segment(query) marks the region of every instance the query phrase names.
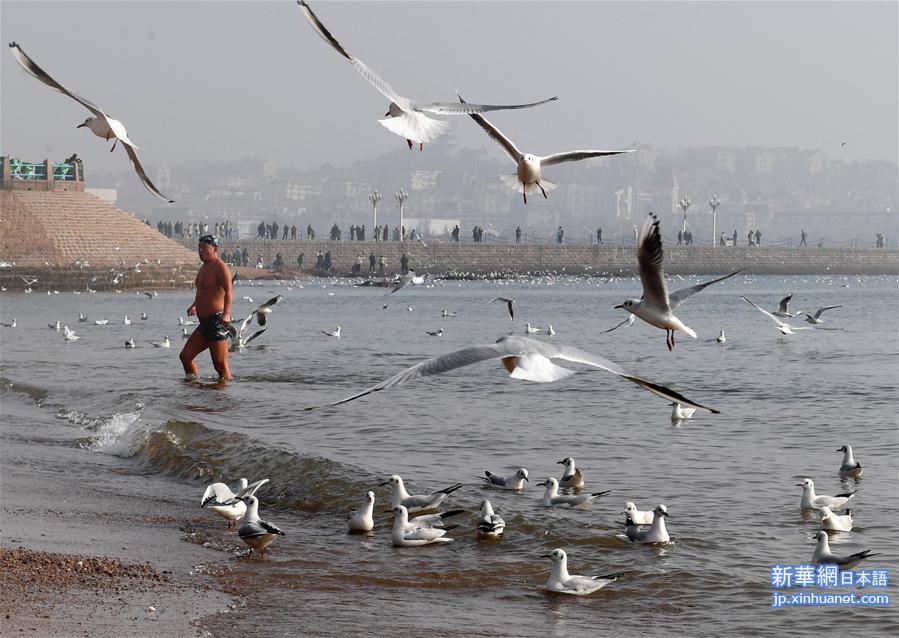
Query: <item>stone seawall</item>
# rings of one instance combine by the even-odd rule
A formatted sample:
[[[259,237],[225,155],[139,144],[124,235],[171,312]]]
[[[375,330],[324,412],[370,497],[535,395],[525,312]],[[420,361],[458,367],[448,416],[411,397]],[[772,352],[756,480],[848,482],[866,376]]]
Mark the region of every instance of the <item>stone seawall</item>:
[[[330,251],[334,270],[340,274],[348,274],[358,253],[363,257],[363,274],[368,272],[370,251],[377,257],[385,255],[388,274],[399,271],[401,255],[406,252],[412,269],[433,274],[455,273],[482,276],[494,273],[541,273],[592,274],[601,273],[632,274],[636,266],[634,247],[630,245],[513,245],[501,244],[394,242],[350,242],[283,240],[249,240],[245,241],[223,241],[223,249],[232,252],[236,246],[249,251],[249,265],[254,265],[259,254],[268,268],[279,252],[288,268],[297,269],[297,255],[304,253],[304,270],[312,271],[318,251]],[[717,274],[743,268],[754,274],[804,275],[809,274],[899,274],[899,251],[888,249],[851,250],[807,248],[759,248],[667,245],[665,249],[665,270],[671,274]],[[186,239],[181,242],[191,249],[195,248],[195,241]]]

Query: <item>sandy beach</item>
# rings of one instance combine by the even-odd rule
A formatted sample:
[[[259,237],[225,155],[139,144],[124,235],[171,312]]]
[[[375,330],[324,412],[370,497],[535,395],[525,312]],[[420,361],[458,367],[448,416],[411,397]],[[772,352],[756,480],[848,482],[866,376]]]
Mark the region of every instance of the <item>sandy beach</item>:
[[[203,626],[202,618],[230,612],[238,606],[231,597],[213,589],[215,571],[206,564],[222,555],[191,542],[190,521],[210,522],[194,500],[173,492],[171,498],[158,497],[159,478],[147,477],[147,491],[135,489],[141,482],[121,481],[121,458],[90,454],[51,432],[45,432],[51,453],[43,446],[23,443],[23,424],[16,419],[4,418],[0,483],[2,487],[0,566],[6,583],[0,590],[0,625],[3,636],[131,636],[160,635],[175,637],[212,636]]]

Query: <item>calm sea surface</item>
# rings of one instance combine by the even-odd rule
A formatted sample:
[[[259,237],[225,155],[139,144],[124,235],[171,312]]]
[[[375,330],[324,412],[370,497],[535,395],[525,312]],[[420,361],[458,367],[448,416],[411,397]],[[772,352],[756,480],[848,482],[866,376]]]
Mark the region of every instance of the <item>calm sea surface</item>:
[[[157,475],[199,500],[205,485],[215,480],[272,479],[259,493],[264,517],[285,529],[264,562],[210,549],[210,559],[232,568],[223,579],[255,594],[260,632],[323,635],[593,635],[627,631],[640,635],[819,635],[841,627],[857,635],[883,636],[897,631],[896,601],[887,608],[771,608],[770,566],[810,562],[818,520],[800,513],[798,479],[812,477],[820,494],[856,489],[854,530],[832,538],[833,551],[848,553],[868,548],[883,553],[867,567],[890,569],[889,595],[895,600],[899,575],[897,495],[897,414],[899,283],[895,277],[736,277],[693,297],[677,314],[700,335],[695,341],[679,333],[675,352],[667,352],[664,332],[641,323],[601,335],[626,315],[612,306],[640,293],[639,281],[628,279],[543,278],[500,282],[436,282],[387,296],[384,289],[355,288],[345,279],[238,284],[233,315],[239,318],[276,293],[284,295],[265,332],[246,352],[231,354],[235,381],[217,389],[207,354],[198,360],[206,383],[184,384],[177,356],[182,343],[178,319],[193,298],[190,292],[161,293],[153,299],[132,293],[2,295],[2,322],[18,319],[18,328],[1,328],[4,417],[42,420],[82,441],[86,464],[95,454],[114,455],[133,470],[122,481]],[[425,358],[523,330],[525,321],[557,331],[554,339],[604,356],[720,411],[673,427],[666,402],[612,375],[586,368],[555,384],[536,384],[509,379],[497,362],[487,362],[319,411],[302,410],[354,394]],[[489,497],[508,523],[502,540],[477,541],[473,516],[461,516],[450,545],[401,549],[391,548],[385,489],[377,483],[392,473],[402,474],[413,494],[466,482],[446,503],[475,512],[481,499]],[[613,490],[587,511],[541,508],[538,482],[561,473],[557,461],[568,455],[585,469],[589,491]],[[540,591],[550,571],[546,553],[557,546],[568,550],[571,571],[590,575],[626,571],[626,576],[591,597],[558,597]],[[843,304],[823,317],[844,331],[805,331],[786,337],[738,295],[770,308],[792,291],[796,310]],[[621,539],[624,501],[634,501],[641,510],[666,503],[673,542],[665,548],[629,545]],[[346,535],[344,518],[370,488],[377,494],[375,532],[370,536]],[[486,490],[477,484],[485,469],[504,475],[528,467],[532,482],[523,494]],[[859,482],[838,479],[843,443],[851,444],[866,471]],[[70,343],[46,326],[58,319],[83,337]],[[516,321],[511,323],[503,304],[487,302],[500,295],[516,298]],[[226,536],[221,520],[209,513],[209,532]],[[167,334],[173,339],[170,351],[149,345]],[[110,324],[77,323],[78,312]],[[672,290],[700,280],[671,278]],[[713,339],[721,328],[729,339],[723,347]],[[320,334],[340,326],[340,340]],[[122,347],[129,336],[140,346],[132,351]],[[441,339],[425,333],[443,327]]]

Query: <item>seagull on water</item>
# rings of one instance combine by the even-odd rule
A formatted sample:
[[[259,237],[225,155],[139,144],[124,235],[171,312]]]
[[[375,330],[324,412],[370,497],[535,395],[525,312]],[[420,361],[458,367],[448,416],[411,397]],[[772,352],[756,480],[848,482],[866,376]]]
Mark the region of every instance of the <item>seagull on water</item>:
[[[672,410],[671,419],[672,423],[678,423],[684,420],[692,419],[695,412],[694,408],[680,406],[682,405],[674,401],[672,404]]]
[[[842,451],[844,454],[842,462],[838,472],[841,477],[861,478],[863,470],[861,464],[854,459],[853,454],[852,447],[844,444],[844,445],[837,449],[838,452]]]
[[[675,331],[683,331],[695,339],[697,336],[694,330],[687,326],[672,312],[691,296],[711,285],[732,277],[746,269],[741,269],[724,276],[683,289],[669,294],[663,270],[663,249],[658,218],[652,213],[644,223],[637,245],[637,258],[643,289],[643,296],[639,299],[631,299],[614,307],[624,309],[652,325],[666,330],[666,344],[671,351],[675,344]]]
[[[542,331],[542,328],[534,326],[532,326],[528,321],[526,324],[525,334],[534,334],[538,333]]]
[[[447,530],[442,528],[445,519],[463,512],[463,510],[458,510],[437,514],[416,517],[410,520],[407,508],[401,504],[392,508],[395,516],[391,536],[392,544],[397,547],[409,547],[440,543],[450,542],[454,539],[445,536]]]
[[[781,320],[773,313],[771,313],[760,307],[744,296],[739,297],[773,320],[782,334],[795,334],[794,331],[799,330],[811,329],[809,326],[793,326]]]
[[[369,532],[374,528],[373,512],[375,499],[375,495],[373,491],[368,491],[364,502],[358,509],[351,512],[348,520],[349,532]]]
[[[865,550],[848,555],[839,556],[832,553],[829,546],[828,534],[824,531],[819,531],[814,535],[817,540],[817,544],[812,557],[812,563],[817,565],[826,564],[835,564],[841,569],[847,570],[851,569],[863,560],[881,554],[872,554],[870,550]]]
[[[410,495],[405,488],[403,478],[398,475],[392,475],[389,479],[381,483],[380,486],[389,485],[393,487],[390,499],[390,504],[392,508],[401,505],[413,512],[438,508],[448,495],[462,487],[462,483],[458,483],[433,493],[422,495]]]
[[[529,482],[528,473],[528,469],[521,467],[512,475],[507,477],[494,474],[489,471],[485,471],[485,477],[477,477],[486,482],[487,486],[518,491],[523,491],[525,481]]]
[[[545,343],[530,338],[510,335],[499,338],[496,343],[465,348],[423,361],[382,382],[344,399],[320,406],[309,406],[306,410],[328,407],[351,401],[375,392],[401,385],[411,380],[443,373],[464,366],[492,359],[500,359],[512,378],[540,382],[554,382],[572,375],[574,371],[555,365],[551,360],[560,359],[597,368],[619,376],[668,401],[676,401],[682,404],[715,413],[719,411],[693,401],[669,388],[632,374],[611,361],[570,346]]]
[[[258,499],[250,493],[239,498],[246,503],[246,512],[243,517],[244,521],[238,529],[238,537],[251,548],[250,553],[254,550],[259,550],[263,558],[266,547],[274,541],[277,535],[285,536],[284,532],[272,523],[260,519],[258,513]]]
[[[124,315],[123,318],[123,325],[131,325],[132,321],[130,317],[126,315]]]
[[[161,193],[153,184],[147,175],[138,158],[136,152],[137,147],[129,138],[123,123],[110,117],[98,106],[70,91],[57,82],[32,60],[15,42],[9,44],[12,54],[25,71],[54,90],[73,99],[89,110],[93,114],[76,128],[88,127],[94,134],[107,140],[115,140],[110,151],[114,150],[117,142],[121,142],[138,176],[143,184],[151,194],[169,203],[175,202]]]
[[[325,330],[319,331],[323,334],[330,337],[335,337],[339,339],[341,335],[341,327],[339,326],[333,331],[323,331]]]
[[[48,324],[48,326],[51,330],[60,331],[61,329],[59,320],[58,320],[53,324]]]
[[[148,316],[146,312],[141,312],[140,319],[143,320],[148,320],[149,317]]]
[[[827,531],[851,531],[853,523],[851,511],[847,509],[845,515],[841,515],[835,514],[827,505],[820,508],[822,514],[820,522],[821,529]]]
[[[68,341],[74,341],[80,339],[80,336],[76,335],[74,331],[70,330],[66,324],[63,331],[64,335],[64,339]]]
[[[179,324],[180,326],[184,326],[195,325],[196,322],[192,321],[194,320],[186,320],[179,316]]]
[[[548,591],[565,594],[578,595],[588,595],[602,588],[618,579],[624,572],[592,577],[576,575],[570,575],[567,568],[567,553],[561,549],[555,549],[548,556],[553,563],[551,573],[545,587]]]
[[[506,303],[510,317],[510,320],[514,320],[513,304],[515,303],[514,299],[506,297],[500,297],[492,299],[490,303],[494,302],[499,301]]]
[[[554,329],[553,328],[552,324],[549,324],[546,332],[548,336],[554,336],[556,333]]]
[[[558,481],[560,487],[565,488],[581,488],[584,486],[585,478],[584,472],[576,466],[575,460],[571,457],[566,457],[556,463],[564,466],[563,474]]]
[[[228,334],[231,341],[230,349],[234,351],[242,349],[267,330],[267,316],[273,312],[273,307],[283,299],[283,295],[278,295],[270,299],[252,311],[242,322],[239,329],[230,324],[228,327]],[[244,334],[254,319],[261,328],[245,338]]]
[[[819,308],[812,316],[808,313],[804,312],[797,312],[795,316],[806,315],[804,320],[808,323],[813,325],[817,324],[824,323],[824,320],[820,319],[822,313],[828,310],[843,307],[840,305],[835,305]]]
[[[622,513],[626,514],[629,519],[636,525],[651,525],[654,519],[654,511],[640,511],[633,502],[626,502],[625,509]]]
[[[168,336],[166,334],[163,341],[160,342],[150,341],[151,345],[158,348],[170,348],[171,346],[170,341]]]
[[[18,327],[17,326],[17,319],[15,318],[14,317],[10,323],[5,323],[1,324],[5,327],[14,328]]]
[[[845,509],[849,500],[853,498],[856,491],[835,495],[837,496],[817,495],[815,492],[814,483],[811,478],[806,478],[796,485],[803,488],[803,492],[801,500],[801,509],[819,509],[823,506],[827,506],[833,510],[840,510]]]
[[[79,313],[78,321],[81,322],[87,322],[88,320],[88,318],[81,313]]]
[[[449,126],[448,122],[429,118],[427,113],[442,115],[464,115],[496,110],[519,109],[534,107],[558,99],[554,97],[534,103],[510,105],[490,105],[435,102],[429,103],[419,102],[399,95],[386,81],[359,59],[349,54],[321,22],[305,1],[297,0],[300,7],[309,23],[322,39],[353,65],[362,77],[368,81],[374,88],[390,101],[388,111],[379,123],[392,132],[406,139],[409,149],[413,149],[413,142],[418,142],[421,151],[424,143],[430,142],[442,134]]]
[[[187,339],[189,338],[191,333],[188,331],[186,327],[182,329],[182,339]]]
[[[433,337],[439,337],[443,336],[444,332],[442,328],[437,329],[439,330],[433,331],[426,331],[427,334]]]
[[[625,534],[630,542],[643,544],[660,543],[667,543],[670,539],[665,522],[665,518],[669,516],[665,504],[660,504],[653,511],[653,519],[650,525],[649,529],[643,530],[639,529],[630,517],[626,517],[626,527]]]
[[[447,318],[456,316],[456,312],[449,312],[444,308],[441,313],[442,318]]]
[[[125,348],[127,349],[131,349],[136,348],[136,345],[133,339],[134,338],[130,338],[125,341]]]
[[[722,329],[719,334],[716,338],[717,343],[726,343],[727,339],[724,330]]]
[[[486,499],[481,502],[477,527],[477,531],[479,536],[490,538],[496,538],[503,534],[505,526],[505,522],[502,517],[495,513],[494,509],[490,501]]]
[[[246,503],[238,498],[238,494],[251,495],[262,485],[266,483],[269,479],[264,479],[254,482],[251,487],[246,478],[241,478],[234,493],[225,483],[219,482],[208,485],[201,500],[201,507],[206,508],[227,519],[229,528],[233,526],[237,520],[243,516],[247,508]]]
[[[109,321],[106,317],[102,319],[94,321],[94,324],[99,326],[103,325],[107,325]]]
[[[633,152],[637,149],[619,150],[582,150],[568,151],[545,156],[534,155],[529,153],[522,153],[511,140],[504,135],[490,122],[476,112],[472,112],[468,115],[487,133],[488,137],[497,142],[516,164],[517,168],[515,175],[505,175],[501,177],[506,184],[522,193],[526,205],[528,192],[538,188],[547,199],[546,190],[557,187],[554,183],[542,179],[542,168],[560,163],[578,161],[590,158]],[[467,104],[463,98],[457,93],[460,103]]]
[[[541,504],[545,507],[553,507],[561,505],[567,506],[573,508],[585,509],[593,502],[602,496],[611,492],[611,490],[587,494],[566,495],[558,493],[559,485],[559,481],[553,477],[549,477],[546,481],[538,484],[546,487]]]

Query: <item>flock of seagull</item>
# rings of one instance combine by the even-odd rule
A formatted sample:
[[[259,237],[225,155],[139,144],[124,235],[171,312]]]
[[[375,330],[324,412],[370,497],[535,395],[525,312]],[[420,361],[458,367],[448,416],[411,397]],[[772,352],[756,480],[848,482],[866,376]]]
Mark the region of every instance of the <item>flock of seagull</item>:
[[[492,124],[480,114],[491,111],[528,109],[557,100],[556,96],[530,103],[498,105],[467,103],[457,91],[458,102],[427,102],[405,97],[396,92],[387,81],[358,58],[348,53],[324,25],[304,0],[297,0],[301,11],[315,32],[332,48],[352,65],[365,80],[389,101],[387,111],[379,123],[392,132],[404,138],[411,150],[416,142],[420,150],[447,130],[450,124],[428,115],[469,115],[510,157],[516,164],[516,175],[502,176],[505,182],[522,193],[525,203],[529,192],[539,189],[544,195],[556,185],[542,179],[542,168],[565,162],[579,161],[590,158],[634,152],[636,149],[614,150],[574,150],[543,156],[522,152]],[[52,89],[76,101],[91,113],[77,128],[86,127],[95,135],[113,143],[110,153],[121,143],[140,181],[152,195],[169,203],[175,202],[162,193],[150,180],[137,155],[137,145],[130,139],[123,123],[107,114],[104,109],[63,86],[37,64],[15,41],[9,45],[13,57],[27,73]]]
[[[482,114],[490,111],[532,108],[558,99],[553,97],[526,104],[494,105],[469,103],[457,92],[458,102],[424,102],[401,96],[383,78],[342,46],[303,0],[297,3],[314,31],[390,102],[381,125],[405,139],[410,149],[436,139],[449,125],[428,115],[468,115],[516,164],[516,174],[502,178],[526,197],[537,190],[545,197],[555,185],[542,178],[542,168],[561,163],[632,152],[627,150],[575,150],[543,156],[523,152]],[[427,359],[347,398],[305,409],[332,407],[421,378],[436,375],[486,360],[499,360],[512,378],[537,382],[554,382],[574,374],[573,370],[557,365],[557,361],[586,365],[616,375],[671,403],[673,422],[692,418],[697,410],[717,413],[715,409],[689,399],[672,389],[632,373],[606,359],[571,346],[530,338],[543,330],[527,322],[524,336],[506,335],[491,344],[477,345]],[[640,320],[666,332],[666,347],[673,350],[677,331],[696,339],[698,334],[674,313],[688,298],[711,285],[737,275],[745,269],[670,293],[663,270],[663,250],[658,218],[651,214],[640,231],[636,254],[644,294],[615,306],[628,312],[628,317],[605,333]],[[463,486],[459,483],[429,494],[409,495],[401,476],[395,474],[382,484],[391,486],[390,506],[394,517],[390,540],[398,548],[451,542],[446,521],[465,510],[435,512],[450,495]],[[237,532],[241,540],[263,556],[268,545],[285,532],[260,517],[256,493],[269,479],[250,483],[242,478],[235,492],[222,482],[207,487],[200,504],[228,520],[229,528],[241,519]],[[10,44],[11,53],[24,70],[44,84],[83,105],[92,114],[80,125],[106,140],[121,143],[143,185],[156,197],[172,202],[155,187],[144,170],[123,124],[99,107],[58,83],[14,42]],[[819,510],[822,514],[813,561],[849,568],[873,554],[868,550],[845,556],[834,555],[829,549],[827,532],[852,530],[852,511],[839,515],[854,497],[854,492],[835,496],[817,496],[811,478],[798,484],[803,488],[801,508]],[[566,467],[561,478],[549,477],[539,485],[545,488],[541,503],[546,507],[584,508],[609,492],[584,492],[584,474],[571,457],[558,462]],[[641,511],[629,500],[625,505],[625,527],[622,538],[634,543],[654,544],[671,542],[666,526],[667,506],[660,504],[650,511]],[[587,595],[617,580],[621,573],[590,577],[570,575],[567,553],[559,547],[548,554],[553,566],[545,588],[556,593]],[[812,313],[790,311],[791,293],[771,313],[745,297],[740,297],[772,320],[781,334],[792,335],[798,330],[825,329],[821,314],[841,306],[825,306]],[[231,350],[241,350],[265,333],[268,317],[282,298],[280,294],[255,308],[244,320],[232,322],[229,332]],[[504,531],[506,523],[487,498],[480,503],[476,532],[483,537],[499,537]],[[374,529],[374,491],[368,491],[360,508],[349,515],[349,531],[369,533]],[[522,467],[509,477],[486,472],[482,478],[485,487],[522,492],[529,479],[527,469]],[[862,471],[846,444],[840,476],[860,478]],[[397,280],[389,295],[409,285],[424,285],[427,278],[412,271]],[[515,299],[499,296],[489,303],[502,302],[513,322]],[[61,328],[66,341],[81,338],[66,325]],[[193,321],[178,318],[184,338]],[[154,347],[171,348],[168,335],[161,341],[151,341]],[[340,338],[341,328],[320,331],[326,336]],[[804,317],[805,326],[794,325],[784,320]],[[727,340],[722,329],[716,340],[723,344]],[[126,340],[126,348],[137,347],[133,339]],[[60,332],[60,321],[47,326]],[[109,319],[94,320],[95,325],[106,325]],[[442,337],[443,328],[427,334]],[[552,337],[555,332],[550,324],[545,333]],[[5,327],[17,327],[14,319]],[[453,316],[444,309],[442,317]],[[122,323],[131,324],[127,314]]]

